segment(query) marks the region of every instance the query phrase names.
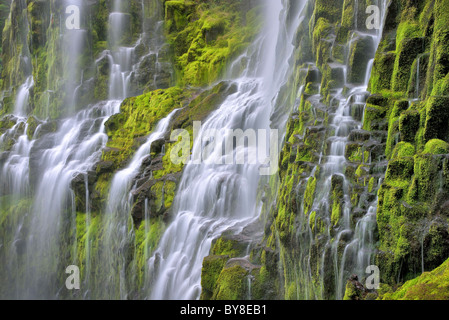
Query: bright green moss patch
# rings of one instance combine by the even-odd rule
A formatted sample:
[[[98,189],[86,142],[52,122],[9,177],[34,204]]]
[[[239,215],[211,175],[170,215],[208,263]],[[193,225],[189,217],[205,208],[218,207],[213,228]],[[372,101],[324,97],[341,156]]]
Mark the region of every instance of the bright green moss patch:
[[[426,106],[426,116],[424,132],[424,137],[425,141],[433,139],[438,139],[442,140],[447,141],[449,137],[449,97],[442,96],[440,97],[432,97],[428,99]]]
[[[166,20],[169,42],[173,45],[174,53],[175,67],[177,71],[179,84],[199,86],[210,84],[222,76],[228,62],[250,44],[261,27],[261,6],[252,9],[250,5],[234,0],[230,1],[204,1],[200,3],[191,1],[166,1]]]
[[[172,205],[175,194],[176,188],[176,183],[172,181],[165,180],[165,181],[160,180],[155,183],[151,188],[151,192],[155,197],[151,203],[151,210],[154,214],[158,214],[166,212]]]
[[[415,147],[410,143],[405,142],[401,142],[397,144],[392,154],[392,158],[398,158],[413,157],[415,154]]]
[[[221,256],[211,255],[213,256],[208,256],[204,258],[203,262],[201,278],[201,288],[202,286],[201,300],[207,300],[211,299],[218,279],[226,263],[229,258],[228,256]]]
[[[414,279],[406,282],[403,286],[393,293],[387,293],[380,297],[383,300],[449,300],[449,259],[441,265],[441,266],[430,272],[426,272]]]
[[[396,33],[396,42],[399,44],[403,39],[408,38],[416,38],[421,36],[422,31],[418,23],[408,20],[404,20],[406,21],[401,22],[398,27]]]
[[[109,140],[107,146],[109,151],[105,151],[103,155],[103,161],[113,161],[117,167],[124,161],[128,159],[138,146],[135,139],[149,135],[156,127],[159,121],[175,109],[183,106],[182,101],[188,96],[189,92],[177,87],[173,87],[165,90],[158,90],[139,96],[126,99],[121,106],[121,113],[113,116],[107,121],[105,125]]]
[[[242,266],[236,265],[231,267],[223,269],[218,278],[216,283],[216,287],[214,291],[212,299],[215,300],[242,300],[246,298],[246,278],[248,273]]]
[[[331,0],[333,1],[325,0],[317,0],[315,4],[314,9],[313,16],[311,22],[313,29],[320,18],[324,18],[330,21],[338,21],[342,17],[343,5],[343,0]]]
[[[400,138],[402,141],[414,143],[415,142],[415,138],[420,127],[420,113],[416,110],[407,110],[401,114],[399,121],[399,126]]]
[[[368,186],[368,192],[371,192],[369,193],[373,192],[374,188],[375,180],[373,176],[369,181]]]
[[[304,208],[304,213],[307,214],[310,210],[313,204],[315,193],[316,185],[317,181],[315,177],[311,177],[308,181],[305,193],[304,194],[304,198],[303,202]]]
[[[428,141],[424,149],[423,154],[445,154],[449,153],[449,144],[446,142],[438,139],[434,139],[429,141]]]
[[[385,118],[386,117],[387,109],[385,107],[367,103],[365,110],[365,114],[364,118],[363,129],[368,131],[372,130],[376,130],[383,129],[386,127],[387,121]]]

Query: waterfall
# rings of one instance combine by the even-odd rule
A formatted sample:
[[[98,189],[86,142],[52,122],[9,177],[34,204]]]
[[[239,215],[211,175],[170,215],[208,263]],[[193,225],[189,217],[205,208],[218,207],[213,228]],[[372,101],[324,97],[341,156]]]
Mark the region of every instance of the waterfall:
[[[28,100],[29,102],[30,92],[31,89],[34,85],[34,81],[32,76],[28,76],[24,84],[22,84],[19,88],[16,99],[15,110],[15,114],[20,116],[24,116],[27,114]]]
[[[83,110],[74,113],[78,100],[77,94],[83,80],[83,73],[80,62],[87,49],[87,33],[85,29],[61,30],[62,48],[60,52],[64,65],[65,114],[70,116],[64,119],[43,121],[35,119],[39,124],[34,131],[34,135],[31,139],[26,117],[30,91],[34,84],[31,63],[24,64],[24,72],[28,73],[25,83],[18,88],[15,103],[16,124],[0,136],[0,146],[12,138],[16,141],[11,150],[1,155],[6,158],[0,169],[0,195],[14,195],[5,200],[3,197],[0,204],[3,209],[30,197],[29,213],[20,221],[14,225],[15,235],[8,255],[9,261],[6,269],[12,278],[4,281],[12,290],[7,293],[7,297],[24,299],[30,298],[53,299],[60,297],[61,270],[74,263],[77,255],[77,240],[75,200],[72,183],[79,178],[83,182],[85,190],[85,220],[86,230],[90,228],[92,221],[90,210],[89,175],[94,171],[108,140],[105,130],[105,122],[113,115],[119,112],[122,100],[129,96],[130,72],[136,68],[133,48],[119,46],[123,24],[115,25],[115,16],[126,15],[119,12],[121,1],[115,1],[114,9],[109,18],[113,23],[109,41],[110,49],[107,53],[111,62],[110,75],[109,100],[90,105],[83,106]],[[87,230],[84,247],[85,252],[80,255],[85,257],[84,284],[87,289],[83,292],[85,298],[91,297],[90,277],[93,271],[90,233]],[[84,0],[65,0],[63,6],[78,5],[82,14]],[[25,250],[24,258],[20,261],[16,252]],[[161,131],[166,130],[168,121],[161,121]],[[21,56],[24,62],[30,62],[29,56]],[[56,126],[54,132],[47,129]],[[24,275],[23,279],[18,278],[20,274]],[[154,140],[160,136],[155,133]],[[136,45],[140,44],[141,36]],[[29,30],[27,25],[23,30]],[[142,154],[148,150],[142,149]]]
[[[26,116],[28,112],[28,106],[30,95],[30,91],[34,85],[34,81],[32,73],[33,69],[31,61],[31,56],[28,39],[31,35],[30,24],[26,12],[27,2],[24,0],[19,0],[16,5],[20,7],[22,11],[19,24],[20,28],[20,40],[21,52],[15,52],[19,57],[19,63],[22,67],[23,77],[25,78],[23,83],[19,87],[15,99],[14,114],[21,116]]]
[[[352,274],[357,274],[361,280],[365,275],[365,268],[370,265],[375,252],[374,233],[376,223],[377,199],[372,202],[363,217],[359,219],[353,228],[354,210],[350,195],[351,184],[346,174],[348,163],[345,153],[351,135],[361,130],[363,118],[361,114],[366,104],[366,99],[369,94],[367,90],[375,55],[382,33],[387,1],[382,1],[380,5],[382,16],[382,24],[380,30],[376,30],[375,34],[369,34],[353,31],[350,35],[345,50],[345,65],[333,62],[329,64],[332,69],[343,69],[344,86],[331,92],[328,129],[329,135],[324,143],[327,153],[322,155],[307,179],[299,184],[296,189],[299,198],[304,198],[304,189],[313,182],[316,190],[311,207],[306,213],[302,205],[298,214],[301,227],[298,232],[299,258],[297,265],[298,273],[295,277],[300,279],[297,283],[298,295],[307,299],[322,299],[326,297],[343,298],[347,279]],[[372,51],[366,53],[370,58],[365,66],[364,81],[358,84],[353,84],[348,76],[350,64],[349,55],[354,44],[362,38],[370,39],[374,45]],[[327,227],[321,239],[316,240],[310,225],[312,217],[320,217]],[[318,241],[322,241],[324,245],[320,260],[319,273],[319,284],[314,276],[318,272],[310,266],[315,254],[316,247]],[[308,98],[312,102],[318,101],[322,98],[320,93]],[[363,164],[370,165],[371,159],[362,159]],[[338,196],[334,198],[334,191]]]
[[[39,151],[39,159],[35,165],[40,174],[37,178],[38,183],[36,187],[29,233],[27,241],[27,271],[29,287],[26,296],[31,298],[42,294],[47,297],[57,297],[53,295],[56,291],[52,284],[55,280],[56,269],[58,265],[54,259],[59,256],[60,244],[59,233],[68,233],[63,227],[64,215],[71,214],[74,205],[71,188],[71,181],[79,174],[87,174],[100,159],[101,151],[107,143],[107,136],[104,131],[104,124],[111,115],[118,112],[119,101],[109,101],[98,104],[95,108],[79,112],[76,117],[65,120],[57,132],[47,137],[51,143],[47,148]],[[41,266],[47,266],[44,270]]]
[[[102,283],[107,289],[112,290],[109,296],[114,297],[117,290],[121,299],[126,299],[130,290],[127,288],[125,272],[126,268],[126,258],[127,248],[131,248],[133,236],[133,225],[130,214],[132,203],[132,181],[138,174],[143,162],[148,156],[153,142],[162,138],[168,133],[172,117],[179,111],[176,109],[165,118],[160,121],[153,133],[149,135],[145,144],[142,145],[136,153],[128,166],[115,174],[111,184],[105,217],[103,223],[106,231],[103,246],[103,258],[102,260],[105,265],[103,271],[106,274],[113,274],[117,272],[121,275],[118,279],[114,277],[108,278],[112,283]],[[147,206],[145,211],[147,215]],[[149,223],[146,219],[145,223]]]
[[[125,47],[121,45],[124,41],[125,37],[129,36],[127,32],[130,28],[129,15],[125,12],[122,11],[124,6],[121,1],[115,0],[113,4],[113,12],[110,13],[109,18],[110,33],[109,34],[109,43],[111,50],[109,54],[110,63],[112,66],[109,87],[109,95],[110,99],[120,99],[122,100],[128,96],[129,86],[132,71],[135,47]],[[139,43],[137,41],[136,47]]]
[[[419,100],[419,96],[420,82],[420,58],[418,55],[417,62],[417,67],[416,76],[415,95],[415,99],[418,100]]]
[[[337,250],[338,240],[334,242],[333,246],[334,260],[336,271],[336,299],[342,299],[344,294],[345,286],[347,280],[351,274],[357,274],[360,279],[364,278],[366,269],[371,263],[375,252],[374,233],[376,226],[376,221],[377,205],[378,199],[376,198],[369,207],[366,214],[357,223],[354,232],[353,240],[345,246],[340,264],[338,264]],[[343,103],[346,107],[350,105],[351,98],[355,97],[356,102],[363,103],[366,96],[365,90],[368,86],[373,65],[374,59],[370,59],[368,63],[366,69],[365,81],[362,87],[352,89],[348,98],[340,101],[340,105]],[[373,39],[375,44],[374,50],[376,51],[381,39],[385,16],[387,1],[383,0],[380,6],[382,15],[381,22],[381,28],[376,33]],[[344,217],[346,227],[349,227],[349,223],[350,201],[345,193],[345,213]],[[347,228],[339,232],[336,239],[340,239],[345,234],[353,232],[350,228]],[[383,179],[379,179],[377,186],[381,185]],[[345,132],[348,137],[351,130]],[[361,123],[356,127],[361,128]],[[348,109],[346,116],[349,116]],[[348,121],[354,121],[353,118]],[[344,190],[348,190],[345,186]],[[343,146],[342,150],[346,149]]]
[[[63,36],[62,43],[64,62],[65,98],[66,114],[72,115],[77,108],[78,100],[77,96],[78,92],[77,88],[82,84],[82,68],[81,61],[83,52],[87,46],[88,37],[87,36],[87,30],[81,28],[79,29],[69,29],[63,26]],[[80,11],[80,16],[83,17],[84,1],[82,0],[63,0],[64,8],[70,6],[76,6]]]
[[[137,262],[129,257],[135,254],[136,233],[131,214],[138,179],[144,170],[155,142],[166,139],[179,109],[174,110],[156,124],[127,164],[113,174],[108,194],[100,214],[92,209],[92,178],[108,141],[105,124],[111,117],[119,112],[123,100],[145,89],[161,87],[163,73],[170,73],[160,53],[165,47],[163,21],[152,21],[142,18],[142,32],[131,38],[130,8],[126,1],[113,0],[109,9],[106,49],[91,67],[84,70],[82,64],[90,44],[88,29],[61,30],[60,42],[63,48],[56,53],[62,56],[64,118],[55,120],[28,118],[35,81],[30,57],[23,47],[21,56],[24,66],[23,78],[15,85],[14,114],[8,119],[15,124],[0,135],[0,208],[7,208],[13,203],[27,208],[27,214],[13,222],[12,241],[9,247],[0,246],[8,258],[5,268],[12,278],[0,282],[11,289],[7,298],[65,299],[61,270],[77,262],[83,264],[83,288],[79,298],[114,298],[129,299],[140,296],[135,273]],[[236,92],[230,95],[196,128],[191,161],[185,165],[172,208],[172,219],[156,248],[144,247],[143,297],[150,299],[199,299],[201,292],[201,275],[203,260],[210,252],[213,241],[225,233],[238,234],[248,225],[260,218],[262,204],[258,192],[268,179],[261,177],[260,170],[266,164],[259,161],[244,164],[228,163],[228,159],[257,153],[250,144],[221,149],[234,139],[233,130],[270,132],[274,127],[280,132],[275,140],[281,146],[285,141],[287,122],[305,89],[305,84],[292,89],[293,94],[285,93],[299,72],[292,64],[298,54],[298,29],[308,14],[306,9],[311,0],[286,1],[282,0],[268,0],[265,9],[266,26],[252,44],[229,64],[225,78],[236,87]],[[293,190],[298,194],[310,183],[316,183],[316,192],[309,212],[301,212],[297,221],[305,231],[297,234],[299,256],[297,268],[291,271],[299,281],[297,295],[316,300],[323,297],[324,272],[331,263],[335,299],[342,299],[348,275],[355,273],[362,278],[375,253],[374,234],[376,223],[377,199],[370,198],[370,206],[354,224],[345,152],[351,134],[362,129],[361,109],[366,105],[367,89],[375,59],[370,59],[364,69],[363,83],[350,83],[349,68],[351,46],[361,37],[370,37],[374,45],[373,57],[382,36],[382,28],[374,34],[357,32],[359,1],[354,1],[355,29],[350,35],[342,61],[329,63],[330,69],[339,69],[343,78],[343,87],[331,91],[326,144],[314,169]],[[85,75],[90,78],[103,58],[108,62],[107,100],[80,106],[80,95]],[[310,225],[310,211],[327,217],[326,251],[321,253],[321,285],[315,282],[312,275],[311,258],[314,239]],[[332,203],[329,196],[336,184],[342,189],[340,229],[331,224]],[[147,195],[144,202],[144,230],[146,238],[151,233],[149,200]],[[81,201],[85,204],[83,216],[77,210],[74,183],[82,186]],[[139,75],[139,67],[154,59],[154,73]],[[247,276],[248,299],[256,295],[255,278]],[[78,5],[83,13],[85,0],[63,0],[64,5]],[[93,240],[90,229],[96,227],[95,218],[100,221],[99,237]],[[260,149],[272,149],[261,140],[272,137],[259,135],[256,139]],[[418,57],[415,91],[419,98],[420,61]],[[76,226],[84,223],[86,229],[82,243]],[[316,69],[315,62],[307,61],[300,71]],[[323,96],[319,93],[307,98],[321,104]],[[384,18],[387,0],[381,0],[381,10]],[[289,100],[294,94],[297,100],[293,103]],[[249,259],[249,247],[243,260]],[[210,151],[213,144],[221,148]],[[142,11],[147,10],[142,0]],[[323,258],[330,252],[330,259]],[[383,184],[380,177],[377,186]]]
[[[259,180],[259,164],[219,164],[228,156],[234,156],[239,153],[253,152],[247,148],[241,150],[235,148],[224,155],[219,152],[209,152],[201,165],[192,160],[186,165],[173,206],[176,216],[162,237],[159,247],[148,262],[151,275],[150,299],[199,299],[201,291],[201,270],[204,257],[209,254],[212,241],[225,232],[239,232],[259,215],[256,197]],[[217,110],[212,113],[199,130],[198,137],[194,144],[192,153],[195,160],[205,151],[209,141],[208,130],[217,128],[221,133],[215,145],[222,146],[229,137],[226,129],[270,129],[270,115],[273,111],[271,103],[284,83],[289,69],[288,60],[293,52],[292,39],[295,29],[287,25],[287,8],[283,7],[284,1],[268,1],[266,12],[266,29],[242,57],[248,57],[247,67],[234,82],[238,88],[236,93],[228,97]],[[295,24],[299,23],[299,15],[306,2],[302,2],[297,11],[298,19],[292,19]],[[296,12],[290,12],[294,17]]]

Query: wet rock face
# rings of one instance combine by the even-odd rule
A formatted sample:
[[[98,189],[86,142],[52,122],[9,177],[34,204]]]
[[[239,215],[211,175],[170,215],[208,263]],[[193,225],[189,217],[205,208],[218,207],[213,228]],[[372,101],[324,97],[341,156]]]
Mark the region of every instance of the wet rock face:
[[[376,300],[378,296],[378,294],[373,290],[368,290],[360,281],[359,283],[359,279],[357,275],[351,275],[347,282],[346,287],[345,293],[344,300]]]
[[[292,75],[286,82],[274,104],[285,104],[270,116],[274,124],[281,123],[291,110],[279,163],[279,175],[260,186],[261,219],[237,234],[225,234],[213,242],[210,256],[203,261],[203,299],[337,298],[347,281],[345,298],[358,300],[376,297],[361,284],[361,277],[340,270],[345,252],[352,252],[351,244],[368,221],[363,220],[378,197],[372,241],[378,251],[372,260],[379,265],[383,282],[396,285],[439,266],[449,255],[449,99],[449,6],[444,0],[390,1],[380,46],[374,56],[374,31],[366,29],[364,23],[367,1],[343,0],[310,0],[301,19],[294,15],[302,1],[288,0],[288,23],[300,22],[293,41],[295,48],[291,58]],[[84,215],[88,206],[96,219],[91,240],[95,243],[111,180],[118,170],[125,167],[158,121],[174,108],[182,108],[170,127],[190,130],[194,120],[203,121],[230,95],[238,90],[233,82],[221,82],[209,89],[185,89],[184,84],[202,88],[220,79],[229,61],[252,41],[259,26],[254,1],[202,1],[202,6],[180,1],[153,2],[140,13],[143,1],[127,1],[126,36],[117,42],[132,46],[143,28],[149,32],[135,48],[132,59],[136,67],[130,75],[130,98],[124,101],[121,112],[105,123],[109,141],[100,160],[85,174],[76,174],[70,182],[79,214],[76,229],[81,234],[85,232]],[[59,122],[40,119],[59,117],[64,107],[64,62],[59,47],[62,6],[60,1],[12,1],[11,18],[3,32],[1,115],[12,110],[19,87],[30,73],[36,82],[30,93],[29,111],[37,115],[20,124],[18,117],[6,116],[0,119],[0,166],[9,158],[20,136],[24,134],[35,140],[29,157],[30,187],[36,188],[42,176],[41,158],[54,145]],[[126,243],[120,250],[134,252],[125,258],[136,261],[138,278],[144,278],[143,243],[156,245],[163,229],[173,217],[172,208],[183,168],[170,163],[167,156],[173,144],[165,137],[155,141],[133,182],[131,217],[134,222],[135,248]],[[112,10],[110,1],[91,1],[85,18],[91,25],[82,55],[83,82],[79,88],[78,107],[84,107],[95,101],[107,99],[112,66],[108,44],[108,15]],[[428,281],[424,274],[424,283],[398,290],[398,296],[423,297],[422,288],[447,296],[447,289]],[[367,64],[375,58],[368,91],[351,96],[351,90],[365,84]],[[19,239],[11,250],[21,255],[27,250],[23,239]],[[349,104],[342,115],[336,113],[343,98]],[[152,233],[144,234],[143,222],[148,219]],[[168,36],[168,46],[160,42],[164,31]],[[0,6],[0,31],[5,19]],[[8,181],[1,181],[3,191],[9,189]],[[87,125],[80,129],[80,135],[87,135]],[[344,164],[344,169],[334,170],[328,163],[335,167]],[[165,19],[166,28],[157,22]],[[446,273],[443,267],[435,276]],[[157,54],[149,49],[158,47]]]
[[[363,84],[365,80],[366,72],[366,67],[368,63],[374,56],[375,49],[374,46],[373,38],[369,36],[361,36],[352,41],[350,52],[349,60],[348,79],[349,82],[355,84]]]
[[[387,12],[384,32],[379,49],[374,56],[373,38],[355,31],[357,23],[363,28],[363,16],[354,13],[354,1],[339,2],[317,1],[307,11],[313,21],[307,27],[301,25],[295,42],[298,46],[296,57],[297,74],[304,88],[302,98],[292,115],[287,128],[286,142],[280,157],[280,181],[279,194],[272,204],[265,228],[265,237],[262,243],[281,250],[284,268],[304,272],[300,267],[312,264],[311,270],[320,270],[320,274],[311,276],[324,284],[322,297],[335,298],[335,276],[331,267],[319,269],[320,265],[332,265],[333,259],[340,259],[355,235],[354,229],[366,214],[379,195],[378,207],[371,210],[372,223],[378,222],[372,235],[380,244],[377,260],[379,265],[385,266],[381,273],[384,282],[395,282],[392,274],[409,277],[416,273],[420,245],[415,236],[425,216],[445,212],[444,201],[431,210],[428,205],[445,197],[444,191],[435,189],[434,180],[446,181],[444,156],[426,155],[442,152],[447,149],[434,146],[425,148],[426,143],[432,139],[448,140],[446,129],[447,116],[435,117],[439,111],[444,112],[446,107],[436,108],[445,98],[432,99],[425,97],[425,78],[430,79],[433,68],[445,69],[435,61],[445,64],[435,56],[445,42],[439,43],[432,32],[433,16],[443,16],[431,6],[419,5],[418,11],[427,8],[427,17],[419,22],[404,13],[414,9],[416,4],[393,2]],[[352,85],[364,83],[368,61],[375,58],[369,88],[373,95],[365,94],[363,99],[350,98],[351,116],[362,124],[362,130],[348,123],[340,133],[349,132],[343,154],[346,160],[344,175],[332,175],[329,180],[330,196],[312,211],[314,200],[322,187],[319,182],[325,168],[321,165],[313,174],[313,168],[319,163],[327,161],[321,157],[332,155],[332,141],[325,141],[338,130],[329,128],[338,104],[333,97],[339,88],[348,91],[342,78],[342,62],[347,61],[347,82]],[[354,276],[348,283],[349,299],[370,299],[378,296],[368,292]],[[434,224],[424,244],[446,242],[445,226],[447,222],[443,219]],[[351,207],[350,218],[351,232],[337,233],[343,227],[346,196],[350,198]],[[295,281],[286,274],[284,296],[297,296]],[[329,230],[334,235],[339,234],[339,240],[330,246],[324,240],[328,225],[335,226]],[[408,95],[417,90],[421,98],[428,101],[414,104],[407,101]],[[433,269],[436,262],[426,255],[424,264]],[[437,249],[440,264],[448,253]],[[339,29],[333,30],[332,23],[337,23],[344,16]],[[434,58],[426,58],[428,49],[435,54]],[[260,248],[252,251],[255,257],[262,252]],[[306,61],[316,63],[305,70]],[[406,25],[411,21],[422,26]],[[345,58],[343,49],[349,43]],[[319,85],[323,96],[317,96]],[[440,0],[436,7],[444,6]],[[418,56],[422,66],[417,66]],[[310,232],[314,237],[312,242],[309,237]],[[441,79],[441,89],[445,88]]]
[[[416,4],[392,3],[387,16],[382,45],[377,52],[370,84],[371,91],[376,94],[376,100],[370,100],[378,113],[375,117],[371,110],[371,104],[367,114],[374,130],[379,128],[382,118],[388,129],[386,156],[388,163],[387,174],[379,192],[379,205],[377,216],[380,243],[377,263],[381,269],[382,280],[392,285],[417,276],[422,270],[429,271],[446,260],[448,254],[444,250],[436,249],[431,252],[440,252],[436,256],[432,254],[422,254],[421,249],[425,247],[429,250],[432,242],[438,248],[437,243],[446,241],[447,237],[445,233],[447,218],[440,219],[440,206],[448,195],[440,186],[445,186],[446,174],[445,166],[447,150],[444,145],[448,140],[447,126],[448,120],[444,113],[447,105],[446,96],[448,92],[443,78],[447,75],[447,60],[439,53],[447,47],[447,28],[442,21],[448,17],[440,11],[447,5],[442,1],[436,1],[431,7],[427,1],[420,6]],[[420,21],[414,16],[405,16],[406,10],[414,10],[426,17]],[[442,228],[435,228],[434,218]],[[434,225],[434,232],[428,232],[430,225]],[[389,90],[391,94],[386,94],[384,90]]]

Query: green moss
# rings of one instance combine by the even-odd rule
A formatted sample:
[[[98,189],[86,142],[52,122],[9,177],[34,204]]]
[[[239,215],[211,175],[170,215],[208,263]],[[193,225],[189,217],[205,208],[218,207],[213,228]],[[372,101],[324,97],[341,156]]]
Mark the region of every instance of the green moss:
[[[399,127],[400,137],[402,141],[409,142],[415,142],[415,138],[420,126],[420,113],[416,110],[407,110],[401,114],[399,121]]]
[[[124,164],[123,162],[127,160],[138,147],[137,139],[146,136],[155,129],[158,122],[176,108],[182,107],[182,101],[187,97],[189,93],[177,87],[173,87],[165,90],[158,90],[139,96],[126,99],[121,106],[121,113],[113,116],[105,123],[106,131],[109,137],[107,145],[108,149],[103,154],[102,160],[107,161],[111,161],[118,167]]]
[[[236,265],[231,267],[225,268],[222,270],[217,280],[217,284],[212,297],[213,300],[242,300],[246,298],[246,278],[248,273],[242,266]]]
[[[413,157],[415,154],[415,147],[410,143],[405,142],[401,142],[397,144],[392,154],[392,157],[393,159],[398,158],[402,158]]]
[[[362,292],[356,286],[352,281],[348,281],[346,286],[345,293],[343,300],[363,300]]]
[[[314,211],[310,213],[309,220],[309,227],[310,227],[312,231],[314,231],[316,223],[316,211]]]
[[[340,220],[342,208],[341,209],[341,204],[337,202],[333,202],[332,209],[331,217],[331,221],[332,225],[336,226]]]
[[[378,130],[383,129],[388,126],[387,125],[387,121],[385,119],[387,111],[387,107],[367,103],[365,110],[365,114],[364,118],[363,129],[368,131],[373,130]]]
[[[332,178],[331,183],[331,191],[332,189],[331,198],[332,203],[331,222],[334,227],[335,226],[337,225],[342,215],[343,205],[343,188],[344,180],[342,176],[338,175],[334,175]]]
[[[394,102],[394,106],[389,116],[388,129],[388,133],[385,153],[388,158],[391,158],[394,149],[396,145],[399,141],[400,135],[400,116],[402,112],[408,109],[409,105],[408,101],[404,100]]]
[[[396,32],[396,43],[401,43],[404,39],[409,38],[417,38],[421,36],[422,34],[422,29],[421,29],[419,24],[413,21],[407,20],[403,20],[399,25]]]
[[[427,142],[424,149],[423,154],[448,154],[449,152],[449,144],[446,142],[441,140],[435,139],[434,139]]]
[[[172,205],[175,194],[176,188],[176,183],[172,181],[166,180],[158,180],[151,188],[151,193],[154,197],[151,202],[151,206],[150,210],[156,215],[162,214],[166,212]]]
[[[415,155],[415,161],[414,172],[416,177],[417,191],[417,196],[420,201],[430,201],[435,196],[436,188],[438,187],[438,183],[439,167],[441,159],[436,158],[431,154],[423,154],[421,155]]]
[[[397,53],[394,68],[392,82],[392,89],[396,91],[403,92],[407,92],[408,83],[410,78],[411,70],[412,65],[414,61],[419,54],[423,53],[424,49],[424,43],[422,38],[404,38],[398,44]]]
[[[222,75],[228,62],[251,43],[261,26],[260,13],[261,6],[251,9],[234,0],[225,2],[208,1],[198,4],[191,1],[169,1],[165,2],[166,10],[166,27],[168,31],[168,39],[174,49],[174,57],[178,83],[182,85],[189,85],[200,86],[210,84],[219,79]]]
[[[414,158],[400,158],[390,161],[389,163],[385,177],[385,182],[391,186],[402,188],[408,186],[410,180],[414,172]]]
[[[207,300],[211,299],[219,277],[226,263],[229,258],[228,256],[208,256],[204,258],[202,267],[201,282],[202,291],[201,294],[201,300]]]
[[[373,41],[371,37],[361,37],[361,38],[354,40],[350,49],[349,59],[348,78],[348,82],[356,84],[363,84],[365,80],[366,72],[366,67],[369,61],[369,60],[373,58],[369,53],[373,51],[374,45]]]
[[[447,141],[449,140],[449,97],[432,97],[428,99],[426,106],[426,116],[424,132],[424,138],[426,142],[432,139],[438,139],[442,140]]]
[[[247,248],[248,243],[243,243],[231,237],[222,236],[213,242],[211,251],[212,255],[225,255],[231,258],[239,257],[243,256]]]
[[[312,43],[314,50],[315,48],[315,53],[316,52],[320,51],[318,49],[320,45],[321,40],[327,38],[332,30],[332,26],[326,18],[320,17],[317,21],[314,27],[313,32]],[[321,65],[323,61],[321,60],[322,61],[317,61],[317,65],[321,66]]]
[[[237,89],[235,85],[227,82],[220,82],[211,89],[205,90],[198,95],[176,114],[173,125],[173,129],[185,129],[190,133],[191,141],[174,141],[167,144],[164,157],[163,158],[163,169],[154,171],[153,174],[155,179],[159,179],[168,174],[180,172],[183,168],[184,163],[174,163],[171,159],[171,153],[177,147],[182,147],[181,143],[190,143],[190,148],[193,147],[193,121],[204,121],[206,118],[212,111],[217,109],[228,96],[236,92]]]
[[[308,180],[306,190],[304,194],[304,198],[303,202],[304,208],[304,214],[308,214],[313,204],[315,193],[316,185],[317,181],[315,177],[312,177]]]
[[[266,267],[261,267],[259,268],[255,268],[251,270],[252,281],[251,286],[251,296],[252,300],[275,300],[277,297],[277,292],[278,290],[276,282],[276,274],[271,273]],[[293,291],[294,289],[290,289]]]
[[[337,0],[333,1],[325,0],[317,0],[315,3],[313,14],[311,22],[311,28],[313,29],[320,18],[324,18],[335,23],[341,18],[342,14],[343,4],[343,0]]]
[[[406,283],[393,293],[388,292],[379,297],[384,300],[449,300],[449,259],[441,265],[441,266],[430,272],[426,272],[414,279],[406,282]]]
[[[442,83],[440,81],[447,76],[449,71],[447,62],[449,58],[449,42],[448,38],[449,32],[449,27],[447,23],[449,17],[447,3],[441,0],[436,0],[434,6],[434,21],[429,63],[429,67],[427,71],[427,92],[430,93],[437,94],[438,91],[442,91],[441,87]]]

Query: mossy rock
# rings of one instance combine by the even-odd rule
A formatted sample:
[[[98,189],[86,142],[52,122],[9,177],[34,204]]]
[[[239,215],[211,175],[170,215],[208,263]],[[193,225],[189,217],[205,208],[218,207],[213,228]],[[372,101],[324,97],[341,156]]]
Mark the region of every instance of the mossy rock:
[[[244,5],[239,1],[234,0],[230,1],[205,1],[200,4],[196,1],[165,1],[166,15],[165,13],[166,28],[168,32],[168,39],[173,49],[177,84],[186,85],[200,86],[209,85],[218,80],[222,75],[228,62],[248,46],[261,28],[260,10],[261,6],[256,3],[248,3]]]
[[[208,256],[204,258],[202,267],[201,280],[202,293],[201,294],[201,300],[210,300],[212,297],[218,279],[230,256],[226,256],[222,255],[221,256],[213,255],[211,256]]]
[[[103,152],[102,161],[113,161],[116,167],[123,166],[133,153],[139,146],[142,142],[141,138],[150,134],[156,127],[158,122],[165,117],[172,111],[177,108],[181,108],[185,100],[189,96],[190,92],[177,87],[173,87],[165,90],[156,90],[140,96],[125,99],[121,106],[121,112],[109,118],[105,124],[107,133],[109,138],[106,151]]]
[[[385,182],[390,185],[401,188],[408,186],[410,180],[414,172],[414,158],[400,158],[390,161],[385,177]],[[407,154],[406,148],[403,150],[398,150]]]
[[[391,85],[391,80],[393,73],[394,69],[394,65],[396,58],[396,52],[382,52],[378,51],[376,54],[370,79],[368,90],[373,93],[377,93],[390,89]]]
[[[401,114],[399,121],[399,125],[400,137],[402,141],[409,142],[413,143],[420,127],[420,113],[416,110],[407,110]]]
[[[424,134],[424,138],[426,142],[432,139],[438,139],[442,140],[447,141],[449,140],[449,97],[432,97],[428,99],[426,106],[426,116]]]
[[[232,258],[239,257],[243,257],[245,254],[249,244],[248,239],[240,239],[239,236],[228,235],[224,235],[219,238],[213,241],[211,251],[212,255],[226,255]]]
[[[370,59],[372,59],[371,53],[374,52],[374,45],[372,37],[367,36],[365,37],[361,37],[353,41],[350,50],[349,60],[348,77],[348,82],[356,84],[364,84],[367,69],[366,67]]]
[[[369,131],[384,130],[388,130],[388,121],[386,120],[386,116],[388,109],[385,107],[368,103],[367,102],[365,110],[365,114],[363,126],[363,129]]]
[[[410,143],[405,142],[401,142],[397,144],[392,154],[392,158],[394,159],[399,158],[404,158],[413,157],[415,154],[416,150],[414,146]]]
[[[366,290],[363,285],[359,282],[358,281],[358,277],[354,275],[347,281],[347,282],[345,290],[345,294],[343,300],[364,300],[366,295]]]
[[[407,282],[394,292],[388,292],[380,296],[380,299],[387,300],[449,300],[449,259],[441,265],[441,266],[430,272],[426,272],[414,279]]]
[[[399,43],[394,67],[392,82],[392,89],[396,91],[403,92],[407,92],[408,83],[410,78],[412,65],[417,56],[424,52],[424,38],[405,38]]]
[[[222,270],[217,280],[216,287],[213,294],[212,299],[215,300],[244,300],[247,296],[247,281],[248,271],[240,265],[234,265],[234,266],[225,268]]]
[[[313,15],[312,20],[312,27],[313,29],[320,18],[324,18],[333,23],[339,21],[342,15],[343,5],[343,0],[317,0],[315,3]]]
[[[442,154],[448,154],[449,152],[449,144],[446,142],[438,139],[434,139],[427,142],[424,149],[423,154],[433,154],[437,155]]]

